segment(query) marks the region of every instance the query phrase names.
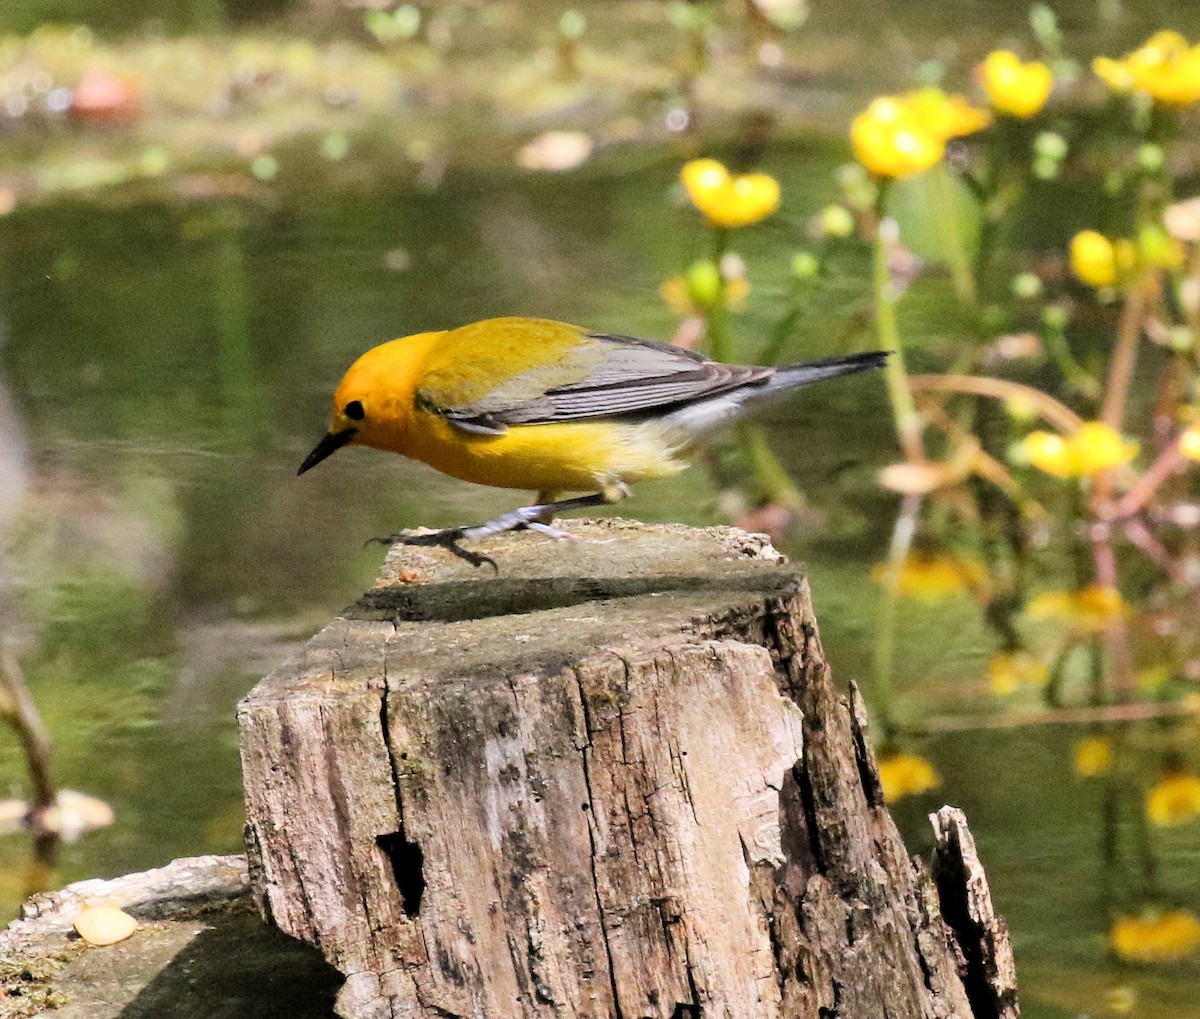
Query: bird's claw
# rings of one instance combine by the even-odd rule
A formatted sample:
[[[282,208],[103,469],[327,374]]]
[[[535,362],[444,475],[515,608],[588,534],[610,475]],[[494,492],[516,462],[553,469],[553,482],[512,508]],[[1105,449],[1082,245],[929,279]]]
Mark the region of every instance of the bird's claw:
[[[498,567],[494,559],[487,555],[464,548],[460,543],[464,538],[468,538],[473,528],[459,527],[421,533],[405,531],[385,536],[374,537],[367,540],[365,545],[378,544],[390,545],[397,544],[425,547],[442,547],[477,568],[489,564],[498,574]]]
[[[400,544],[427,547],[441,547],[478,568],[484,564],[491,565],[498,574],[498,566],[492,558],[482,553],[470,551],[461,545],[461,541],[470,541],[518,530],[530,530],[547,537],[560,540],[574,538],[570,533],[544,522],[540,519],[547,510],[552,511],[564,504],[523,506],[480,525],[456,527],[433,531],[404,531],[385,536],[370,538],[365,544]],[[580,500],[572,500],[586,505]]]

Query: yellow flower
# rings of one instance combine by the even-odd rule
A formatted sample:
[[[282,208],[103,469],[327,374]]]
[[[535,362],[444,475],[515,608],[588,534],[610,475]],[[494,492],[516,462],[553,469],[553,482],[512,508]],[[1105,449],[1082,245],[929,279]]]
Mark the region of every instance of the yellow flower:
[[[1180,33],[1173,31],[1159,31],[1140,47],[1118,60],[1098,56],[1093,62],[1093,70],[1114,93],[1123,94],[1135,91],[1142,92],[1163,103],[1175,105],[1187,105],[1200,101],[1200,46],[1191,46]]]
[[[1200,816],[1200,777],[1186,772],[1178,771],[1164,775],[1148,792],[1146,798],[1146,814],[1152,824],[1163,827],[1169,827],[1189,822]]]
[[[990,53],[980,66],[980,76],[992,106],[1002,113],[1024,119],[1032,117],[1041,111],[1048,100],[1053,84],[1052,71],[1044,64],[1035,60],[1024,64],[1012,51],[998,50]]]
[[[1044,431],[1030,432],[1019,444],[1020,453],[1029,464],[1044,472],[1060,478],[1091,476],[1127,463],[1136,456],[1140,448],[1136,441],[1126,439],[1112,427],[1100,421],[1085,422],[1068,437]]]
[[[1025,436],[1019,445],[1021,453],[1031,465],[1044,472],[1062,478],[1070,477],[1073,473],[1073,461],[1067,440],[1057,433],[1034,431]]]
[[[1127,985],[1120,985],[1109,988],[1105,994],[1105,1003],[1107,1007],[1115,1016],[1129,1016],[1137,1005],[1137,993],[1134,987]]]
[[[1128,961],[1147,963],[1176,963],[1184,961],[1192,955],[1200,943],[1200,922],[1193,913],[1183,910],[1154,910],[1145,911],[1139,915],[1121,915],[1115,919],[1110,932],[1110,942],[1115,954]]]
[[[773,214],[779,207],[781,195],[779,183],[772,177],[763,173],[732,176],[723,164],[713,159],[690,160],[681,170],[680,178],[691,202],[715,226],[726,228],[738,228],[759,222]]]
[[[942,142],[976,133],[990,126],[993,119],[988,112],[972,106],[967,99],[960,95],[946,93],[935,87],[928,87],[906,93],[902,99],[917,122],[926,132]]]
[[[908,103],[896,96],[884,96],[874,100],[865,111],[854,118],[850,133],[855,156],[862,165],[875,174],[885,177],[907,177],[924,171],[940,162],[945,150],[945,139],[932,134],[920,121]]]
[[[1096,584],[1076,591],[1052,591],[1039,594],[1030,601],[1025,610],[1030,619],[1054,621],[1082,633],[1095,634],[1103,632],[1109,624],[1124,617],[1128,612],[1128,607],[1116,589]]]
[[[886,802],[893,802],[906,796],[920,795],[941,785],[941,776],[930,762],[919,755],[900,752],[886,754],[878,763],[878,774]]]
[[[1109,425],[1099,421],[1089,421],[1080,426],[1068,439],[1075,462],[1075,472],[1080,475],[1089,476],[1126,464],[1136,456],[1140,447],[1136,441],[1126,439],[1117,431]]]
[[[1112,741],[1107,737],[1093,736],[1076,741],[1073,748],[1074,772],[1081,777],[1088,778],[1098,777],[1108,772],[1111,768],[1113,753]]]
[[[951,595],[985,587],[988,579],[986,568],[977,560],[945,553],[927,553],[917,552],[907,556],[895,579],[895,591],[901,596],[914,598],[928,602],[935,602]],[[873,580],[886,586],[892,581],[890,563],[880,562],[873,567],[871,576]]]
[[[1193,461],[1200,461],[1200,424],[1193,423],[1181,435],[1179,441],[1179,447],[1184,456]]]
[[[998,696],[1006,696],[1012,694],[1021,686],[1043,686],[1048,682],[1049,674],[1047,667],[1040,659],[1026,651],[1016,651],[994,655],[988,665],[989,682],[992,693]]]
[[[1112,286],[1116,281],[1117,275],[1116,256],[1112,242],[1095,230],[1086,230],[1075,234],[1070,243],[1070,263],[1073,272],[1080,280],[1094,287]]]

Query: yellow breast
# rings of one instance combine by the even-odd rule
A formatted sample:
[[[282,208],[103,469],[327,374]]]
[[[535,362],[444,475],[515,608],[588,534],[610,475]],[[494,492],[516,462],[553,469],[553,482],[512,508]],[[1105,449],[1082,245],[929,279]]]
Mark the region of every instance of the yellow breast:
[[[654,424],[632,424],[615,421],[583,421],[510,427],[503,435],[481,435],[464,432],[433,413],[416,410],[409,423],[402,452],[455,477],[478,484],[535,491],[597,491],[617,481],[631,482],[673,474],[687,466],[675,457],[676,448]]]

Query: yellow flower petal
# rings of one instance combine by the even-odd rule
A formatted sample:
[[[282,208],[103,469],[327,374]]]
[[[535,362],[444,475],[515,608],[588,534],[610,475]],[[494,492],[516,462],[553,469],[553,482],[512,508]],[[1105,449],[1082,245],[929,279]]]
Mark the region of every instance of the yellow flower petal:
[[[1109,425],[1099,421],[1086,422],[1069,436],[1064,437],[1055,433],[1036,431],[1028,434],[1020,443],[1018,449],[1027,462],[1038,469],[1057,477],[1089,477],[1125,464],[1132,460],[1139,453],[1140,446],[1136,441],[1127,439]]]
[[[1200,462],[1200,425],[1193,424],[1181,434],[1179,441],[1179,447],[1184,456],[1191,460]]]
[[[1097,231],[1087,230],[1075,234],[1070,243],[1070,262],[1073,273],[1082,281],[1094,287],[1112,286],[1116,281],[1117,275],[1116,257],[1112,242]]]
[[[1048,99],[1053,86],[1053,78],[1050,70],[1045,64],[1035,61],[1024,64],[1012,51],[1000,50],[989,54],[980,66],[980,76],[992,106],[1002,113],[1027,120],[1042,110]]]
[[[1112,427],[1100,421],[1091,421],[1085,423],[1070,436],[1068,441],[1074,461],[1075,472],[1081,475],[1088,476],[1128,463],[1137,455],[1140,447],[1136,441],[1126,439]]]
[[[697,195],[712,191],[725,185],[729,179],[729,172],[719,161],[709,158],[690,160],[681,169],[680,178],[690,199],[694,202]]]
[[[1035,656],[1024,650],[994,655],[988,665],[989,684],[992,693],[998,696],[1006,696],[1015,692],[1021,686],[1043,686],[1048,682],[1049,672],[1045,664]]]
[[[1097,56],[1092,63],[1092,70],[1114,93],[1123,94],[1133,91],[1134,85],[1133,77],[1123,62],[1104,56]]]
[[[1142,92],[1163,103],[1173,105],[1189,105],[1200,100],[1200,46],[1192,46],[1180,33],[1168,30],[1158,32],[1137,49],[1117,60],[1100,56],[1093,61],[1093,70],[1113,92],[1122,94],[1134,91]]]
[[[1088,778],[1098,777],[1108,772],[1112,763],[1113,751],[1111,738],[1100,736],[1083,738],[1075,743],[1073,749],[1073,760],[1075,773],[1081,777]]]
[[[1200,922],[1195,915],[1185,910],[1151,910],[1139,915],[1124,915],[1116,917],[1110,932],[1110,943],[1116,955],[1128,961],[1146,963],[1179,963],[1192,956],[1200,944]]]
[[[1128,614],[1128,607],[1116,589],[1100,585],[1092,585],[1076,591],[1053,591],[1041,593],[1030,600],[1024,612],[1030,619],[1052,621],[1084,634],[1097,634],[1102,632],[1112,623]]]
[[[704,214],[712,224],[725,228],[737,228],[759,222],[774,213],[779,207],[781,196],[780,186],[774,178],[764,173],[749,174],[733,177],[721,163],[711,158],[689,161],[681,170],[681,180],[692,204]]]
[[[987,587],[988,579],[986,568],[977,560],[945,553],[912,553],[906,558],[894,580],[896,592],[903,597],[909,597],[928,602],[935,602],[952,595]],[[888,562],[879,562],[872,569],[872,579],[885,586],[892,582],[892,569]]]
[[[892,95],[875,99],[863,113],[853,119],[850,133],[855,155],[859,162],[873,173],[885,177],[907,177],[928,169],[940,161],[945,151],[945,140],[933,134],[922,124],[903,100]]]
[[[989,127],[992,121],[990,114],[971,105],[967,99],[960,95],[946,93],[934,86],[906,93],[902,100],[919,126],[935,138],[944,141],[976,133]]]
[[[1145,802],[1147,818],[1156,826],[1167,827],[1188,823],[1200,817],[1200,777],[1184,772],[1176,772],[1163,777],[1148,791]]]
[[[1074,468],[1071,453],[1066,439],[1056,433],[1041,431],[1034,431],[1025,436],[1019,444],[1020,452],[1028,463],[1038,469],[1057,477],[1064,478],[1073,476]]]
[[[941,776],[928,760],[916,754],[898,752],[885,755],[878,763],[878,773],[885,800],[891,803],[906,796],[920,795],[941,785]]]

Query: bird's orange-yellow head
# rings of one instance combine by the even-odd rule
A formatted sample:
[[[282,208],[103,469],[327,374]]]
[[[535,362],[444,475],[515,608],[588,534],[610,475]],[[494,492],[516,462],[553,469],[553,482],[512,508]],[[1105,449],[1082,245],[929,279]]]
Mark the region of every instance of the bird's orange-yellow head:
[[[403,453],[405,448],[405,431],[413,409],[413,398],[424,357],[442,332],[413,335],[382,344],[360,356],[345,374],[334,395],[332,415],[328,431],[302,463],[297,473],[302,474],[348,443]]]

